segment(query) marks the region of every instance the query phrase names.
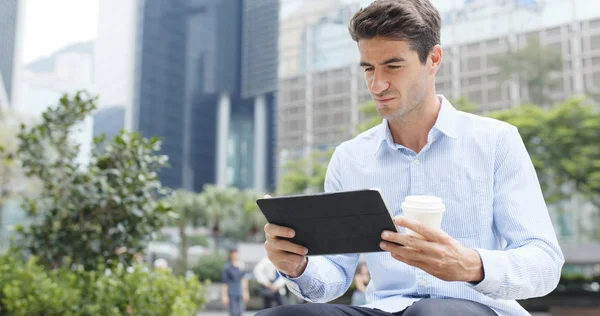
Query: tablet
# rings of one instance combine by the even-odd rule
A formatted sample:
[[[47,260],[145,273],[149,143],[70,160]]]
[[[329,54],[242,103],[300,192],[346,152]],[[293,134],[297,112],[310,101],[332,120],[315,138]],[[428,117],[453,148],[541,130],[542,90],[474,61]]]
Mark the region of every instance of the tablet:
[[[257,200],[257,204],[269,223],[291,228],[295,230],[296,234],[293,238],[283,238],[308,248],[308,255],[319,255],[382,252],[380,245],[382,232],[386,230],[391,231],[399,231],[394,223],[378,188],[365,190],[313,194],[270,198]]]

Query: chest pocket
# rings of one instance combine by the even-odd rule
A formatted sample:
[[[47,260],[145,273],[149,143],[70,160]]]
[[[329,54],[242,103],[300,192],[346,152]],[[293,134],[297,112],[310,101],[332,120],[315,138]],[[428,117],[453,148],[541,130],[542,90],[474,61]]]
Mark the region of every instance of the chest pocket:
[[[440,179],[431,185],[431,190],[433,195],[441,197],[446,207],[442,222],[442,230],[457,239],[471,237],[477,237],[491,229],[492,209],[492,202],[491,191],[487,187],[488,184],[484,176],[473,175],[464,170],[456,169],[436,178]]]

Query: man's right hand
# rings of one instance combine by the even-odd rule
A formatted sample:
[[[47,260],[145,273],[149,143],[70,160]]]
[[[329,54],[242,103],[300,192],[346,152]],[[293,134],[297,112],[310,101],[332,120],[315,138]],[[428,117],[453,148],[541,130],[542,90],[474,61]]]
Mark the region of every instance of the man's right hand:
[[[306,255],[308,253],[308,249],[302,246],[280,238],[290,238],[294,237],[295,233],[292,229],[272,224],[267,224],[264,228],[266,237],[265,248],[269,259],[279,271],[293,278],[300,276],[304,271],[308,263]],[[264,198],[271,198],[268,195]]]

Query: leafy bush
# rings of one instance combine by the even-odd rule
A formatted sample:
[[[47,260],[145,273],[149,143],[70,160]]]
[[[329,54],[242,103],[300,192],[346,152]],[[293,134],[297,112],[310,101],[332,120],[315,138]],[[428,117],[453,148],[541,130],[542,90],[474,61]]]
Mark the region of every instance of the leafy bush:
[[[169,208],[157,199],[166,193],[158,177],[158,171],[167,165],[167,157],[159,154],[161,143],[157,138],[147,139],[136,133],[129,133],[122,131],[109,142],[102,138],[95,139],[89,166],[81,166],[78,160],[79,147],[70,141],[75,127],[95,110],[95,98],[90,98],[82,91],[71,97],[67,95],[60,99],[59,105],[48,109],[39,124],[30,127],[23,125],[18,137],[20,144],[16,155],[22,163],[27,176],[42,181],[40,197],[25,199],[24,208],[29,215],[41,219],[28,227],[19,227],[23,241],[23,247],[38,257],[40,263],[48,267],[64,266],[64,258],[70,257],[74,264],[83,265],[88,270],[95,270],[99,262],[109,262],[129,265],[135,261],[135,256],[143,251],[154,233],[160,230],[169,218]]]
[[[227,261],[227,257],[225,255],[215,254],[211,254],[200,258],[197,263],[193,270],[200,280],[209,280],[213,282],[222,282],[222,274],[223,268]]]
[[[201,246],[207,248],[210,246],[210,242],[209,237],[201,235],[194,235],[188,237],[189,242],[189,246]]]
[[[175,276],[164,270],[149,270],[143,266],[136,266],[128,269],[120,268],[106,270],[100,265],[98,271],[85,271],[81,268],[63,268],[47,271],[32,258],[24,264],[22,260],[11,254],[0,257],[0,314],[17,315],[45,315],[49,316],[60,315],[74,316],[101,315],[194,315],[204,303],[204,288],[193,276],[187,279]]]

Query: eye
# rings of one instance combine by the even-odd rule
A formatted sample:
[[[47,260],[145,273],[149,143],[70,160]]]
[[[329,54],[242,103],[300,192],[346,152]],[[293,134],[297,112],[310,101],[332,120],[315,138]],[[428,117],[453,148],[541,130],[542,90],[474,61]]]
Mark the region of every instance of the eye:
[[[391,66],[387,66],[391,69],[398,69],[402,67],[403,66],[393,65],[389,65]]]
[[[363,71],[368,72],[373,71],[373,68],[372,67],[368,67],[363,69],[365,70]]]

